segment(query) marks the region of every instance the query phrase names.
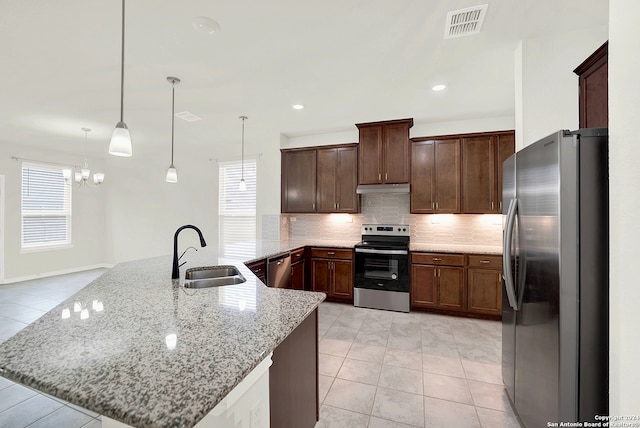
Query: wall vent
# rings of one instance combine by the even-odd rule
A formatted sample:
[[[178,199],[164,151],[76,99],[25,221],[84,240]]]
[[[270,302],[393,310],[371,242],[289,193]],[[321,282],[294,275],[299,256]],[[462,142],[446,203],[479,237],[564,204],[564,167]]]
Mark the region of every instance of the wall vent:
[[[488,7],[488,4],[481,5],[472,7],[449,12],[448,11],[444,39],[461,37],[479,33],[481,29]]]
[[[175,116],[188,122],[193,122],[197,121],[202,120],[202,117],[187,111],[176,113],[175,112]]]

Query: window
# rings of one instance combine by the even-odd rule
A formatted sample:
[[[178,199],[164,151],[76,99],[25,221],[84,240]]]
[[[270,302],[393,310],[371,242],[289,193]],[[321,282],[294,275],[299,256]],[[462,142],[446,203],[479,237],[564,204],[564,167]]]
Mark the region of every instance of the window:
[[[65,184],[62,166],[22,163],[22,250],[27,251],[51,249],[71,245],[71,192],[72,186]]]
[[[246,191],[239,190],[239,186],[242,175],[242,163],[239,161],[219,162],[219,243],[223,245],[231,243],[256,239],[256,181],[257,163],[255,159],[244,159],[244,177],[246,185]]]

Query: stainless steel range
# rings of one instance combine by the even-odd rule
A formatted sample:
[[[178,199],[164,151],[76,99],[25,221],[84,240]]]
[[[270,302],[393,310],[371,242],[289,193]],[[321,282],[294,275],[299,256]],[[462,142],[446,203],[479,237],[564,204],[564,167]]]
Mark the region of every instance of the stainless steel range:
[[[362,228],[361,242],[355,246],[354,291],[354,306],[405,312],[410,310],[409,253],[410,225],[377,224],[364,224]]]

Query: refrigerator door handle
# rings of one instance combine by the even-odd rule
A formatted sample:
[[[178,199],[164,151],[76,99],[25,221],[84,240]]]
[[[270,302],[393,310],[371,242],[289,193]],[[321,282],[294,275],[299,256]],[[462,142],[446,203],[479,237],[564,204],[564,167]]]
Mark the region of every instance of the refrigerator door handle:
[[[517,199],[514,198],[510,201],[506,219],[505,232],[503,238],[503,279],[504,277],[506,291],[510,306],[515,310],[518,310],[518,306],[515,291],[514,279],[513,276],[511,258],[512,257],[511,250],[514,227],[517,211]]]

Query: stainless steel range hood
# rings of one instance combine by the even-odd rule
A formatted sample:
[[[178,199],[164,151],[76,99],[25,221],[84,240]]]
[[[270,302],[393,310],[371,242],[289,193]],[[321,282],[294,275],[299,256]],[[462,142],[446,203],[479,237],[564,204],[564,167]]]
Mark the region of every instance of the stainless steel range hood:
[[[356,191],[357,194],[387,193],[410,193],[410,186],[407,182],[402,184],[378,184],[362,185],[358,185]]]

